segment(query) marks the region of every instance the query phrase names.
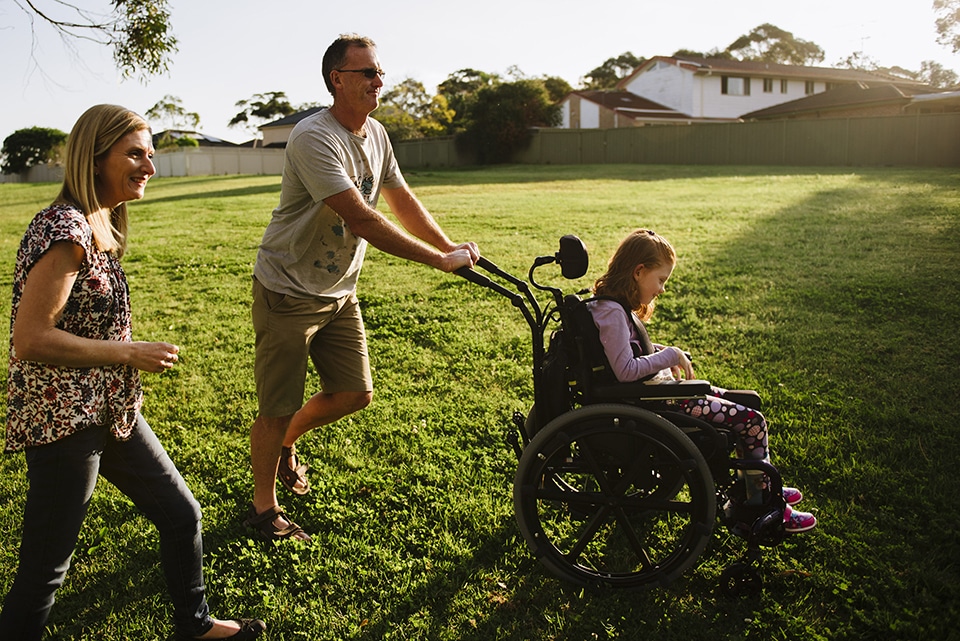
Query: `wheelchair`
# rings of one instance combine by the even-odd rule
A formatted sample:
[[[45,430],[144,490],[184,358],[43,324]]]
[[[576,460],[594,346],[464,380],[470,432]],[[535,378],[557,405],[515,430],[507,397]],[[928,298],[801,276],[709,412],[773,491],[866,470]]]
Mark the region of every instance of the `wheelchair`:
[[[507,439],[519,459],[512,492],[518,527],[535,558],[554,576],[586,588],[648,589],[668,586],[697,563],[711,539],[716,521],[747,542],[743,557],[721,573],[720,588],[728,597],[755,594],[762,590],[761,548],[776,546],[786,537],[781,475],[767,462],[737,458],[734,433],[671,408],[671,400],[698,398],[710,393],[710,383],[700,380],[620,383],[611,378],[597,331],[581,292],[565,295],[561,289],[536,282],[535,272],[545,265],[558,264],[564,279],[582,278],[588,267],[588,252],[579,237],[562,236],[558,253],[535,258],[526,281],[506,272],[484,257],[475,265],[498,280],[466,267],[456,274],[509,299],[528,323],[532,337],[534,405],[526,415],[515,411]],[[761,505],[746,505],[742,471],[759,468],[770,478]],[[753,391],[737,392],[736,402],[760,409],[760,399]]]

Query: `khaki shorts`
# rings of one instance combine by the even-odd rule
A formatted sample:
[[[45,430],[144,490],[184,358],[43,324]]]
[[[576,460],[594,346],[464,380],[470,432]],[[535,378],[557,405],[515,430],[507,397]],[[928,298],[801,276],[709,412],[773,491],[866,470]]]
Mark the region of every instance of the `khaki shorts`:
[[[315,366],[324,392],[370,392],[373,387],[363,323],[357,297],[352,294],[333,302],[297,298],[271,291],[254,279],[252,315],[256,337],[255,358],[255,377],[260,415],[271,417],[290,416],[303,406],[308,356]]]

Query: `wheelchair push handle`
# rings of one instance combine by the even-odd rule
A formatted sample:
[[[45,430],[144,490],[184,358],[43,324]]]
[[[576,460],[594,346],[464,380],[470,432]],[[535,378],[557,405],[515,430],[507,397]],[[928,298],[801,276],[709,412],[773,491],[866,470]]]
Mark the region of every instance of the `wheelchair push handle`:
[[[515,306],[522,298],[517,293],[506,288],[502,285],[493,281],[488,277],[469,267],[462,267],[451,272],[471,282],[494,291],[514,301]],[[482,268],[490,273],[505,277],[514,282],[515,280],[489,260],[481,256],[478,260],[475,266]]]
[[[489,278],[469,267],[462,267],[453,271],[453,273],[479,285],[489,287],[492,282]],[[476,262],[476,266],[480,267],[491,273],[495,273],[499,269],[490,261],[481,255]]]

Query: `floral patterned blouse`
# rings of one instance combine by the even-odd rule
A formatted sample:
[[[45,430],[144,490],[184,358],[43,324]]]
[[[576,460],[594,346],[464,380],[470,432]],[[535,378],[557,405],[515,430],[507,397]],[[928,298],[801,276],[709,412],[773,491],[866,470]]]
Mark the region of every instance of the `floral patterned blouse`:
[[[83,368],[65,367],[23,360],[16,357],[12,339],[13,327],[28,272],[55,242],[64,241],[80,245],[85,253],[77,278],[57,325],[59,329],[90,339],[132,341],[130,301],[126,277],[117,258],[111,253],[99,251],[94,242],[91,228],[82,212],[72,205],[55,204],[37,214],[28,227],[19,247],[14,274],[11,322],[7,420],[5,450],[9,452],[56,441],[92,425],[108,423],[114,436],[122,441],[132,433],[143,397],[138,369],[124,365]]]

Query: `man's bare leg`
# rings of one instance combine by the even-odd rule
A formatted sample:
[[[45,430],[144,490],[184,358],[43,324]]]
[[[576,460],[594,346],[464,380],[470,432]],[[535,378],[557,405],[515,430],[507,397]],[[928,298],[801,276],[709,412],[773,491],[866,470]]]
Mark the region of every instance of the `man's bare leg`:
[[[272,417],[258,416],[251,429],[251,461],[255,485],[253,506],[258,515],[279,504],[276,493],[276,478],[282,447],[291,447],[300,436],[315,428],[332,423],[367,406],[372,399],[372,392],[345,392],[329,394],[321,392],[311,397],[297,413],[282,417]],[[290,523],[279,517],[273,523],[276,529],[282,529]],[[299,535],[295,538],[307,538]]]

